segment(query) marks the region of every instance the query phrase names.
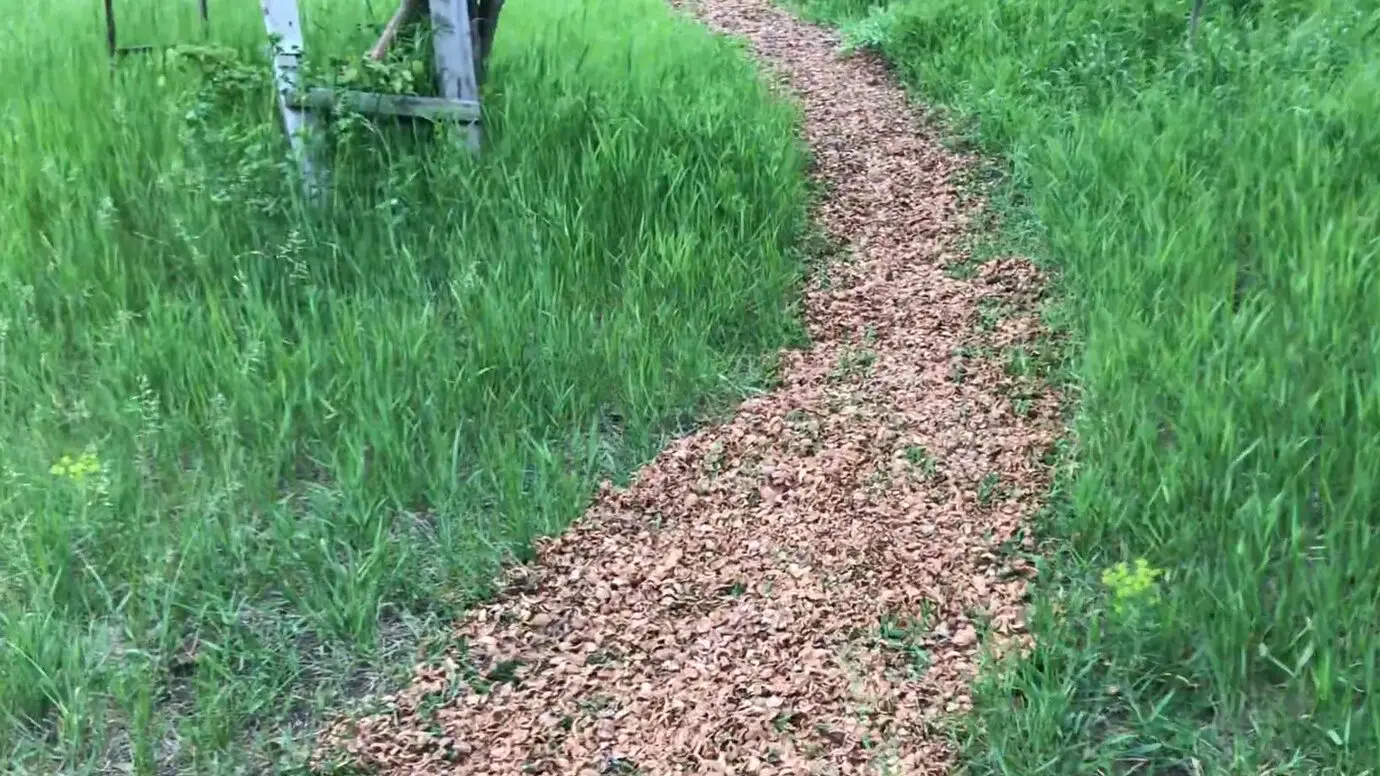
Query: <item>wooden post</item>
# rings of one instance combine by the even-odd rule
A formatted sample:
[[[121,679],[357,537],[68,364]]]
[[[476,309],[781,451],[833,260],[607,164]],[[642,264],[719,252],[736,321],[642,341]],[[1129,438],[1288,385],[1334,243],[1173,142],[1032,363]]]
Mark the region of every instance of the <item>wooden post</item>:
[[[266,28],[275,45],[272,55],[276,88],[282,120],[311,198],[315,199],[324,193],[321,176],[309,147],[322,114],[340,108],[374,114],[464,123],[464,141],[472,151],[479,152],[482,138],[480,124],[479,75],[491,44],[503,0],[400,0],[400,6],[366,57],[381,60],[403,26],[411,20],[423,3],[429,4],[439,98],[323,89],[303,89],[299,81],[299,65],[304,46],[296,0],[260,0]]]
[[[1194,0],[1191,10],[1188,28],[1188,32],[1186,44],[1189,49],[1193,48],[1195,44],[1205,0]]]
[[[104,0],[104,5],[106,28],[106,39],[109,56],[114,60],[117,50],[116,23],[114,13],[113,0]]]
[[[119,46],[117,42],[117,26],[113,0],[103,0],[103,5],[105,17],[105,37],[109,56],[113,59],[132,54],[149,53],[160,50],[163,46],[150,44],[129,46]],[[209,37],[209,21],[208,0],[198,0],[198,12],[202,27],[203,37]]]
[[[478,83],[475,71],[475,52],[472,43],[468,0],[430,0],[435,67],[439,90],[443,98],[471,102],[478,102]],[[482,137],[479,123],[471,123],[465,129],[467,146],[473,151],[479,151]]]
[[[299,67],[303,44],[300,18],[295,0],[262,0],[261,6],[266,28],[271,40],[275,85],[284,126],[307,187],[307,195],[315,200],[324,190],[317,177],[308,142],[319,128],[319,123],[314,113],[299,106],[295,94],[299,87]]]

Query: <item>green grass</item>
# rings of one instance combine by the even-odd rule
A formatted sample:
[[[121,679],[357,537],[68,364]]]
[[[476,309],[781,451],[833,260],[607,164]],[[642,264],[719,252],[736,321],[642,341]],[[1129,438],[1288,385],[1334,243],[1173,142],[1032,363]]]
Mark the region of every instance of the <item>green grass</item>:
[[[1033,629],[1040,645],[1023,661],[986,667],[964,741],[964,761],[972,773],[1373,774],[1380,765],[1380,361],[1380,10],[1375,0],[1210,0],[1194,50],[1184,45],[1189,1],[818,0],[804,4],[809,14],[841,24],[849,44],[879,48],[921,99],[944,108],[964,136],[1005,160],[1008,234],[1057,271],[1077,402],[1070,447],[1041,530],[1055,541],[1036,596]],[[1141,558],[1164,572],[1146,594],[1115,606],[1103,570]]]
[[[317,714],[407,672],[415,650],[488,585],[497,566],[577,516],[599,478],[624,476],[671,432],[770,379],[770,354],[803,336],[795,315],[807,194],[795,110],[772,96],[743,53],[651,0],[533,0],[508,4],[485,97],[490,145],[477,162],[444,138],[347,119],[329,142],[335,172],[329,206],[316,211],[300,202],[258,50],[264,39],[254,3],[212,2],[212,42],[230,48],[195,65],[129,58],[112,78],[104,54],[98,3],[61,2],[12,8],[0,45],[0,413],[0,744],[6,772],[258,772],[297,765]],[[317,61],[364,51],[389,8],[315,1],[304,4],[308,51]],[[191,4],[120,0],[122,43],[200,41]]]

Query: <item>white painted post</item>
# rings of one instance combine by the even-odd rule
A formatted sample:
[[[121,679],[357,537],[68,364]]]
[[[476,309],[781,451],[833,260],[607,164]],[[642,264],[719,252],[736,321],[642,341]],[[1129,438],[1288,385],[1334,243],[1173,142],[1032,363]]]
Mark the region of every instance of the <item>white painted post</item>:
[[[471,24],[467,0],[430,0],[435,68],[437,72],[438,86],[443,98],[477,102],[479,98],[475,66]],[[481,126],[476,122],[466,126],[466,142],[470,149],[476,152],[480,150]]]
[[[296,106],[297,101],[291,97],[299,87],[298,73],[300,58],[304,48],[300,17],[295,0],[262,0],[261,6],[266,28],[275,48],[272,52],[276,89],[284,126],[305,181],[309,198],[316,199],[324,190],[319,179],[307,143],[320,127],[317,118],[311,110]]]

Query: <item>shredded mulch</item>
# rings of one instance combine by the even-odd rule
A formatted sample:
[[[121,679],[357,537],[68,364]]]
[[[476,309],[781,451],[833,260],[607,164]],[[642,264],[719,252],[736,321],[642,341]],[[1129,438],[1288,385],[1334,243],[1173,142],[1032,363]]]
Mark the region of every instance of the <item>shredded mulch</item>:
[[[812,348],[784,354],[779,388],[743,403],[731,420],[676,440],[623,490],[604,485],[589,510],[565,535],[539,543],[535,562],[511,569],[503,594],[456,624],[456,647],[447,659],[418,667],[411,687],[386,700],[386,713],[335,723],[325,732],[314,760],[320,765],[347,763],[385,774],[944,773],[952,762],[945,722],[969,706],[968,688],[981,644],[1007,649],[1024,645],[1023,602],[1030,566],[1021,559],[1022,527],[1049,483],[1043,459],[1058,431],[1057,397],[1003,371],[1000,350],[1041,333],[1033,307],[1043,283],[1035,267],[1020,258],[989,261],[969,280],[951,278],[944,267],[965,258],[965,214],[955,182],[967,161],[942,147],[875,56],[839,57],[836,37],[760,0],[702,0],[695,10],[712,28],[747,38],[757,58],[799,97],[824,196],[816,219],[851,255],[821,270],[804,301]],[[1006,310],[996,325],[982,311]]]

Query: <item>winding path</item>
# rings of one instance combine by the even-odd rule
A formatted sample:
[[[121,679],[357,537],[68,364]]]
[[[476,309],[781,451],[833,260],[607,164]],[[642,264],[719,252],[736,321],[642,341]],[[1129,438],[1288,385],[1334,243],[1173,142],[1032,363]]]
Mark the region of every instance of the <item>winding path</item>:
[[[456,625],[474,669],[501,681],[486,695],[468,690],[455,664],[419,669],[412,687],[390,699],[394,713],[338,723],[324,736],[321,757],[347,757],[387,774],[943,773],[952,755],[942,729],[944,718],[963,709],[980,641],[1023,639],[1024,567],[998,549],[1014,538],[1048,484],[1041,458],[1057,432],[1056,398],[1004,374],[996,352],[1038,332],[1033,306],[1042,285],[1032,265],[1019,259],[987,262],[971,280],[953,279],[943,268],[962,256],[965,221],[954,179],[966,161],[947,151],[917,117],[883,65],[871,56],[838,57],[836,37],[761,0],[702,0],[694,10],[711,28],[747,38],[755,55],[797,95],[826,195],[816,219],[852,253],[816,278],[805,304],[813,346],[784,356],[779,389],[743,404],[732,419],[674,442],[623,491],[607,487],[567,534],[543,543],[533,565],[516,569],[508,591]],[[981,316],[1002,305],[1006,317]]]

